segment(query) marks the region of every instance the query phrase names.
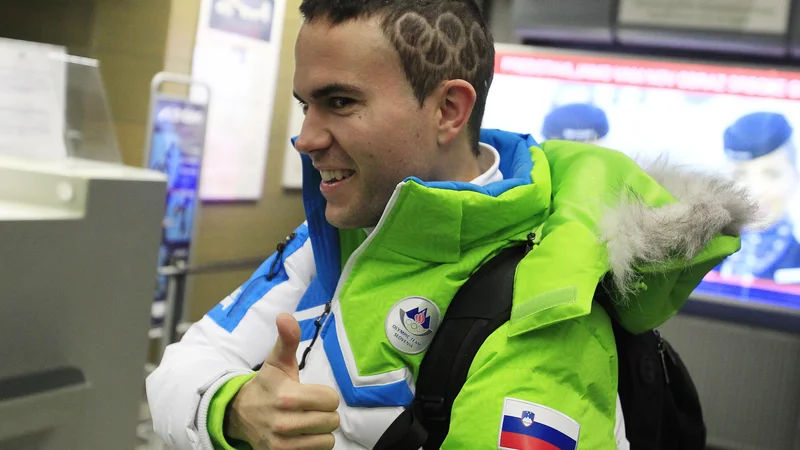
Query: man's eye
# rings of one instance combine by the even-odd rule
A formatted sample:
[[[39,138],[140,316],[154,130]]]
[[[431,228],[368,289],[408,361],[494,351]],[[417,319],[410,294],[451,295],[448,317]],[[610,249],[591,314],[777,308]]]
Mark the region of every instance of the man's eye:
[[[329,101],[330,107],[334,109],[341,109],[351,105],[355,101],[349,98],[343,97],[331,97]]]
[[[308,105],[306,102],[297,100],[304,114],[306,113],[308,109]]]

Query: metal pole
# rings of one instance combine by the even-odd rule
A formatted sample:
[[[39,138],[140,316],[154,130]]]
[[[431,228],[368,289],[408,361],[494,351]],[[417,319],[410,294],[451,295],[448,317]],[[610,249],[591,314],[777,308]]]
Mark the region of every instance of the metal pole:
[[[172,310],[172,322],[169,329],[170,333],[170,343],[175,343],[178,339],[178,325],[185,320],[185,314],[187,278],[187,273],[186,269],[188,265],[186,260],[177,260],[176,265],[179,271],[175,277],[175,297],[177,301],[173,306]]]
[[[161,335],[159,351],[159,361],[163,358],[166,348],[173,342],[174,328],[174,310],[175,306],[178,302],[176,295],[178,290],[176,286],[177,282],[174,276],[169,276],[167,279],[167,295],[165,301],[164,315],[161,327]]]
[[[165,301],[165,307],[159,351],[159,360],[163,357],[166,347],[177,341],[177,324],[181,319],[184,300],[186,277],[186,269],[187,265],[184,260],[174,260],[171,266],[164,267],[159,269],[159,273],[167,277],[167,295]]]

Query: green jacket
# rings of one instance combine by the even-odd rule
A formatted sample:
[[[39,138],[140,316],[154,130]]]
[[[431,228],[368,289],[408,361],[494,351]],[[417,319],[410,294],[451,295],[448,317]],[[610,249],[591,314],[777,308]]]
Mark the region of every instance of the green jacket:
[[[659,326],[677,312],[706,273],[739,248],[738,229],[753,209],[729,183],[706,176],[684,173],[661,163],[648,173],[622,153],[579,143],[549,141],[539,146],[531,137],[484,129],[481,141],[498,149],[504,180],[481,187],[467,183],[425,182],[411,177],[397,187],[377,228],[368,236],[361,230],[336,230],[324,221],[324,202],[318,192],[319,176],[305,160],[305,200],[308,223],[300,227],[286,251],[271,258],[244,286],[210,312],[165,359],[166,370],[180,370],[181,357],[201,340],[205,351],[225,353],[224,362],[213,368],[204,364],[192,365],[193,375],[203,382],[193,421],[207,424],[207,430],[198,428],[198,448],[231,448],[221,433],[225,406],[275,342],[274,317],[281,311],[294,311],[303,331],[300,357],[314,336],[314,320],[321,316],[322,329],[300,374],[302,383],[328,384],[341,394],[341,427],[336,431],[337,449],[370,448],[413,396],[414,381],[424,352],[455,293],[476,269],[503,248],[526,240],[529,233],[536,233],[535,246],[517,268],[511,320],[491,335],[479,350],[453,408],[450,431],[442,449],[514,447],[520,439],[556,439],[568,449],[572,438],[583,449],[613,449],[617,447],[617,355],[608,315],[591,300],[599,283],[608,278],[622,325],[633,333]],[[265,281],[266,268],[277,267],[282,280]],[[290,291],[275,293],[288,283],[297,285]],[[162,398],[175,400],[180,393],[170,392]],[[323,314],[328,301],[331,314]]]

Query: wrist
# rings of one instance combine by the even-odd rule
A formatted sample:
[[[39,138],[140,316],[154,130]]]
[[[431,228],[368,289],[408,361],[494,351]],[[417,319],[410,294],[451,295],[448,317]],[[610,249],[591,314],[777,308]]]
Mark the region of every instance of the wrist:
[[[239,422],[235,419],[238,414],[238,410],[233,405],[233,399],[247,382],[255,376],[255,373],[236,376],[227,380],[223,385],[216,390],[208,406],[207,421],[206,426],[214,447],[216,450],[234,450],[238,448],[249,448],[249,446],[242,446],[235,438],[231,438],[231,431],[233,431],[233,436],[240,436],[242,432],[234,429]]]
[[[242,393],[249,388],[250,380],[241,387],[228,404],[225,411],[223,426],[225,437],[231,440],[248,442],[248,437],[245,431],[246,427],[240,413],[241,409],[242,399],[247,395]]]

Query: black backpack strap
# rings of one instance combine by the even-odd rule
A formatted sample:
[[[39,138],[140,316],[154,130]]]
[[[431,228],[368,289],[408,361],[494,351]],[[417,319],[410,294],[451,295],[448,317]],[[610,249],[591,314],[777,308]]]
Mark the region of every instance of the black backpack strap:
[[[414,414],[413,405],[404,410],[392,423],[387,429],[373,448],[375,450],[416,450],[422,448],[428,437],[428,433],[420,419],[421,414]]]
[[[473,359],[488,336],[510,319],[516,267],[525,254],[525,246],[514,246],[503,250],[482,266],[459,290],[452,301],[436,334],[420,365],[414,401],[390,426],[382,436],[374,448],[378,450],[397,450],[438,449],[447,435],[453,402],[463,386]]]
[[[635,335],[624,329],[620,324],[612,297],[605,285],[610,282],[605,280],[597,288],[594,298],[595,302],[603,307],[609,316],[615,340],[618,358],[618,393],[625,419],[626,435],[632,449],[660,449],[663,404],[666,390],[664,376],[657,354],[658,335],[651,330]]]
[[[595,301],[603,307],[610,317],[618,355],[618,392],[625,419],[626,436],[632,450],[700,450],[706,448],[706,431],[699,396],[687,369],[676,352],[657,330],[651,330],[638,334],[632,334],[621,326],[609,292],[602,282],[595,294]]]

